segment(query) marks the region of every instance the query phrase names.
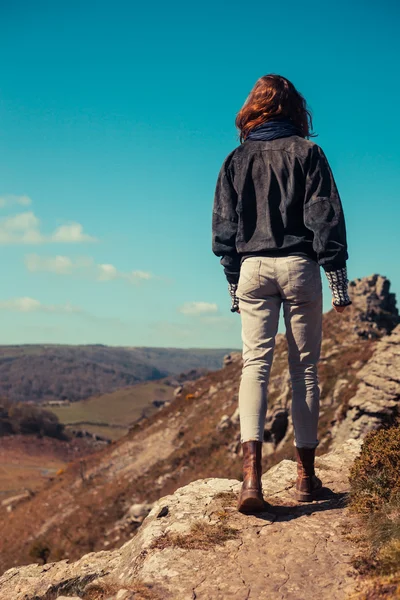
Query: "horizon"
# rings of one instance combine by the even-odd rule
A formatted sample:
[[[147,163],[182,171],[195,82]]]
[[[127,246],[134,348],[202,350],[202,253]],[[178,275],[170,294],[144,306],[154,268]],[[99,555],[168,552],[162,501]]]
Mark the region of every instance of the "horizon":
[[[267,73],[279,73],[290,79],[310,104],[317,137],[311,139],[323,148],[331,165],[344,208],[349,246],[348,277],[352,280],[380,273],[391,281],[391,293],[400,294],[399,237],[400,204],[398,200],[400,150],[396,142],[400,127],[391,107],[400,87],[396,74],[400,46],[396,26],[400,6],[391,2],[324,5],[311,0],[305,9],[292,0],[286,6],[285,29],[275,26],[282,18],[280,7],[256,4],[257,22],[251,24],[251,41],[243,27],[243,7],[237,2],[225,5],[208,2],[197,8],[178,2],[172,7],[159,2],[149,6],[134,6],[125,0],[52,3],[46,0],[37,7],[26,0],[19,1],[0,8],[2,86],[0,90],[0,244],[3,250],[0,316],[2,346],[57,345],[200,349],[241,348],[240,317],[230,312],[230,299],[222,268],[211,250],[211,214],[216,179],[224,159],[239,143],[233,121],[257,78]],[[323,271],[324,312],[330,310],[331,294]],[[320,41],[329,21],[330,42]],[[390,91],[376,91],[390,81]],[[281,314],[279,333],[285,333]]]

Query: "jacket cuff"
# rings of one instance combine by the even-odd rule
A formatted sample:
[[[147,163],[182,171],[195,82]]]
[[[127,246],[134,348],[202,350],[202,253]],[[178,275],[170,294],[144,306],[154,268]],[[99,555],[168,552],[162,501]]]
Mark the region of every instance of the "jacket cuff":
[[[321,265],[326,273],[343,269],[346,269],[346,260],[341,260],[326,264],[321,264]]]
[[[332,294],[333,298],[333,302],[335,306],[346,306],[352,304],[352,302],[348,294],[348,290],[347,267],[345,266],[341,268],[336,270],[325,271]]]
[[[228,284],[235,284],[237,285],[239,280],[240,272],[232,272],[228,271],[227,273],[227,269],[224,269],[225,275],[228,282]]]

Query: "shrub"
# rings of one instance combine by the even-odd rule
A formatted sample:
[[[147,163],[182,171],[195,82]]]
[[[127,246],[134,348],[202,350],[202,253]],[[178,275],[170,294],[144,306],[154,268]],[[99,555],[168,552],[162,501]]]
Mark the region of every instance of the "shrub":
[[[59,422],[58,417],[53,413],[49,411],[33,405],[21,403],[9,404],[7,407],[7,417],[0,419],[0,435],[4,435],[12,433],[29,434],[35,434],[40,437],[45,436],[61,439],[65,439],[66,437],[63,424]]]
[[[360,456],[355,460],[350,473],[350,496],[352,509],[361,514],[367,515],[382,508],[385,504],[390,502],[400,495],[400,425],[390,428],[372,432],[365,437]]]
[[[381,576],[385,574],[398,579],[400,562],[400,425],[389,428],[373,432],[366,437],[359,457],[355,460],[350,473],[350,489],[351,509],[361,515],[365,526],[366,554],[359,563],[366,566],[366,571],[370,570]],[[374,582],[384,587],[385,580]],[[374,587],[370,594],[378,594]],[[380,598],[380,594],[367,597]],[[400,582],[399,578],[396,585]]]

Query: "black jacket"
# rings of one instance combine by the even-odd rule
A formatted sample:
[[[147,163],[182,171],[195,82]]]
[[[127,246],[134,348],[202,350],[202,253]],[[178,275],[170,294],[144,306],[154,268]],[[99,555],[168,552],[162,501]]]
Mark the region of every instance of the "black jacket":
[[[240,262],[245,256],[251,254],[276,256],[294,254],[305,254],[316,260],[326,271],[336,270],[344,267],[348,258],[345,221],[341,202],[334,178],[324,152],[318,145],[299,136],[291,136],[268,141],[247,140],[230,153],[225,160],[219,173],[215,191],[212,225],[212,250],[221,260],[228,282],[235,283],[239,280]]]

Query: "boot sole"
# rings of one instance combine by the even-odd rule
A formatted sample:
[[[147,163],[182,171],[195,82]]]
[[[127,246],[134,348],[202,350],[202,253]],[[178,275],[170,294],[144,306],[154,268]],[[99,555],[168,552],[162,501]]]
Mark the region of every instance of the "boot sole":
[[[322,486],[310,492],[302,492],[298,490],[295,490],[295,499],[300,502],[310,502],[316,499],[316,498],[321,491],[322,490]]]
[[[238,505],[238,511],[247,514],[251,513],[260,512],[265,509],[265,503],[262,497],[261,498],[252,492],[244,492],[241,496]]]

